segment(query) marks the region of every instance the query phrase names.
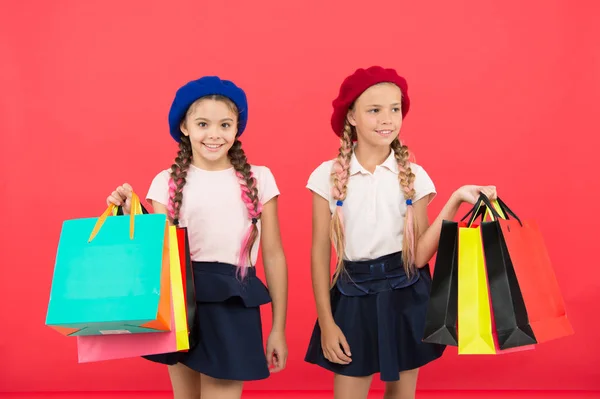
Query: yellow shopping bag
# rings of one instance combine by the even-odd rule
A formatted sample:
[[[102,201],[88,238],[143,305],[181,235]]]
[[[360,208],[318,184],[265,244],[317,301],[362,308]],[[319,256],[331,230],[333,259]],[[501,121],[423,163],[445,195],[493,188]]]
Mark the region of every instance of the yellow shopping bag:
[[[458,246],[458,354],[496,354],[492,330],[491,313],[487,278],[480,227],[471,223],[474,218],[467,224],[459,223]],[[477,209],[474,214],[478,213]]]
[[[183,282],[180,264],[180,258],[176,226],[169,226],[169,248],[170,264],[175,266],[170,268],[171,285],[173,302],[176,334],[177,351],[190,350],[188,334],[188,326],[186,312],[186,303],[183,288]]]

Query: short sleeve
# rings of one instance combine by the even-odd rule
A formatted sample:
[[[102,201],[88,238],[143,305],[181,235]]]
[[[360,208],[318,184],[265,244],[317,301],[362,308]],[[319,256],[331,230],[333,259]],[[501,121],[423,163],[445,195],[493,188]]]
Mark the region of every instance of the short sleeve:
[[[433,200],[437,193],[435,186],[432,180],[428,174],[421,166],[412,163],[411,168],[415,174],[414,188],[416,193],[414,200],[415,202],[427,196],[429,196],[428,204]]]
[[[309,177],[306,187],[330,202],[331,184],[330,179],[333,162],[331,161],[327,161],[318,166],[311,174]]]
[[[271,171],[268,167],[263,166],[261,167],[256,167],[259,171],[257,178],[257,182],[259,193],[259,201],[263,204],[267,203],[270,200],[280,194],[275,178]]]
[[[169,181],[170,175],[168,170],[164,170],[157,175],[156,175],[151,184],[145,200],[154,201],[166,206],[168,205],[169,193],[168,183]]]

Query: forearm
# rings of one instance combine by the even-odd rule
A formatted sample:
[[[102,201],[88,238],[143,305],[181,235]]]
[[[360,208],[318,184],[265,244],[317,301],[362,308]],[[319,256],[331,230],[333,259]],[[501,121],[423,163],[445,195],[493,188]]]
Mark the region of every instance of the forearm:
[[[270,295],[272,299],[272,330],[281,332],[285,331],[288,294],[288,277],[286,261],[283,252],[275,256],[265,257],[263,262],[265,269],[265,274]]]
[[[416,266],[420,268],[425,266],[431,259],[436,252],[438,248],[442,224],[444,220],[453,220],[461,204],[461,200],[456,193],[453,193],[432,224],[420,235],[417,247],[416,260]]]
[[[328,251],[329,255],[325,255],[323,250],[313,250],[311,257],[311,268],[313,293],[316,304],[318,320],[320,325],[323,326],[334,321],[331,309],[330,296],[330,272],[331,252],[328,247]]]

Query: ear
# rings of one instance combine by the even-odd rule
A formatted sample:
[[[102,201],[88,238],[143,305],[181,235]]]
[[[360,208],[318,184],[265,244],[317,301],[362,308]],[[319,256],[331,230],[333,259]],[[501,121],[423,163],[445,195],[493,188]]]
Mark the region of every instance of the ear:
[[[348,111],[347,116],[346,118],[351,125],[355,127],[356,127],[357,123],[354,114],[354,109]]]
[[[181,121],[180,125],[180,129],[182,133],[186,136],[189,136],[189,133],[185,122],[186,122],[185,118]]]

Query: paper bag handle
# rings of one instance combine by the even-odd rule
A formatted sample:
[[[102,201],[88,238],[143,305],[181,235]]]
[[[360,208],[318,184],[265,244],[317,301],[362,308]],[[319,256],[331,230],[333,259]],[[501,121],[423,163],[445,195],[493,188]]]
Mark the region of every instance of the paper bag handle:
[[[522,227],[522,222],[516,214],[499,198],[491,202],[488,197],[481,193],[479,199],[470,212],[465,215],[460,221],[464,221],[467,217],[471,216],[467,226],[471,226],[472,224],[478,216],[482,215],[482,220],[485,220],[488,215],[493,222],[496,219],[503,219],[508,220],[510,214]],[[484,205],[484,209],[480,208]]]
[[[115,205],[111,203],[97,221],[92,231],[88,240],[88,243],[92,241],[98,233],[106,220],[107,217],[115,214],[117,209]],[[134,239],[134,219],[135,215],[143,214],[142,212],[140,200],[136,193],[132,193],[131,205],[130,222],[130,239]]]

